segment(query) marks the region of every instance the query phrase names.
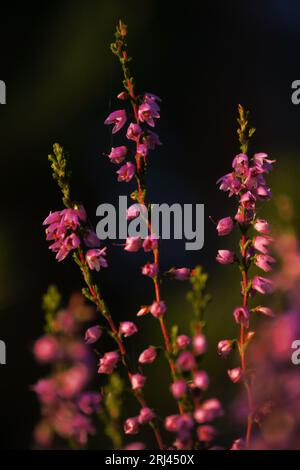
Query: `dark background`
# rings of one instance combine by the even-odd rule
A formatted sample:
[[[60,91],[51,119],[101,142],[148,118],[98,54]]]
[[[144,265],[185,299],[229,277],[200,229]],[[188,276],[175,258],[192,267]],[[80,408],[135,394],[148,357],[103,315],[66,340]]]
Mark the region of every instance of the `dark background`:
[[[129,25],[129,45],[133,58],[132,69],[139,89],[156,93],[163,98],[161,115],[158,130],[164,145],[151,155],[149,186],[153,202],[204,203],[206,212],[205,245],[201,252],[185,252],[183,242],[172,242],[162,247],[162,261],[165,266],[203,264],[210,274],[210,290],[215,298],[209,310],[208,335],[212,343],[206,365],[215,378],[212,388],[222,399],[233,393],[233,386],[227,382],[225,364],[216,358],[215,343],[232,328],[231,309],[238,300],[238,289],[228,288],[228,280],[236,277],[215,264],[214,258],[219,242],[208,216],[226,216],[231,206],[224,195],[217,191],[216,180],[229,170],[232,157],[238,150],[236,135],[236,107],[239,102],[251,110],[252,121],[257,129],[253,150],[267,152],[280,162],[271,181],[274,193],[287,193],[293,198],[296,208],[299,201],[299,136],[300,108],[291,103],[291,83],[299,78],[300,6],[298,0],[282,0],[193,2],[98,0],[80,1],[54,1],[48,2],[36,1],[1,3],[0,54],[0,77],[7,85],[7,104],[0,107],[1,203],[0,255],[1,265],[0,300],[1,304],[0,337],[7,345],[7,365],[0,368],[0,447],[5,448],[26,448],[30,446],[32,428],[38,417],[38,405],[29,387],[41,373],[31,357],[31,344],[43,332],[41,297],[49,283],[56,282],[66,298],[72,291],[81,287],[81,277],[69,260],[58,265],[47,248],[41,223],[49,211],[62,208],[58,191],[51,178],[47,157],[54,141],[61,142],[70,153],[73,176],[73,192],[77,200],[83,200],[92,220],[100,202],[115,202],[118,194],[128,194],[129,186],[116,183],[114,170],[102,153],[109,150],[110,136],[103,122],[110,110],[117,106],[115,96],[120,90],[121,71],[109,49],[116,23],[120,17]],[[110,268],[103,273],[104,289],[110,306],[122,318],[133,319],[139,305],[151,300],[151,289],[148,282],[139,275],[139,267],[144,258],[122,252],[122,248],[112,246],[109,253]],[[185,288],[174,291],[167,285],[165,294],[174,313],[170,321],[187,324],[184,302],[178,298]],[[228,439],[236,435],[224,423]]]

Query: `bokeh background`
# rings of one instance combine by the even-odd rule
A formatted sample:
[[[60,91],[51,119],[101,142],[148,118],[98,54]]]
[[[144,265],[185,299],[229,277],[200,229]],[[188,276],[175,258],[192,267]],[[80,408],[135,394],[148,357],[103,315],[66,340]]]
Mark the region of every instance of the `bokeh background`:
[[[96,221],[95,209],[102,202],[116,203],[118,194],[126,194],[130,187],[117,183],[113,169],[102,153],[110,149],[110,132],[102,123],[116,103],[115,96],[120,90],[121,71],[109,48],[116,23],[120,17],[129,25],[129,41],[134,75],[140,89],[156,93],[164,99],[158,130],[164,145],[152,154],[148,181],[153,202],[205,203],[205,247],[199,252],[185,252],[183,242],[164,242],[162,250],[162,262],[165,267],[202,264],[210,276],[209,289],[213,298],[207,313],[207,331],[210,347],[205,364],[213,378],[211,390],[226,404],[236,390],[226,377],[226,365],[216,357],[215,346],[218,340],[235,332],[230,312],[239,300],[238,273],[215,264],[214,258],[220,243],[207,216],[218,217],[232,213],[231,203],[217,189],[215,180],[228,171],[233,156],[238,150],[236,135],[236,107],[239,102],[251,111],[252,122],[257,129],[252,149],[268,153],[279,161],[270,180],[274,195],[289,194],[297,209],[299,202],[300,107],[291,103],[291,83],[299,78],[300,6],[297,0],[191,2],[102,0],[72,1],[54,0],[50,2],[30,1],[1,4],[0,55],[0,78],[7,84],[7,104],[0,107],[1,201],[0,255],[1,265],[0,300],[0,338],[7,343],[7,366],[0,366],[0,442],[2,448],[29,448],[32,443],[31,433],[39,412],[36,399],[29,387],[43,372],[35,363],[31,354],[32,343],[43,331],[41,296],[51,282],[57,284],[66,299],[70,293],[81,287],[81,276],[69,260],[58,265],[47,248],[41,223],[48,213],[61,207],[58,190],[51,178],[47,157],[53,143],[58,141],[70,152],[73,175],[73,190],[77,200],[83,201],[92,220]],[[152,300],[150,283],[139,275],[139,267],[144,258],[124,253],[120,247],[111,246],[109,257],[110,268],[103,273],[103,283],[108,303],[119,318],[133,319],[139,305]],[[188,325],[190,311],[185,301],[185,287],[166,284],[165,297],[169,303],[170,321],[178,321],[183,328]],[[164,400],[165,410],[173,410],[168,398],[158,386],[154,404]],[[239,432],[224,420],[225,445]],[[269,203],[263,211],[276,222],[275,203]],[[160,336],[153,322],[145,320],[149,336]],[[144,340],[139,337],[132,348],[140,351]],[[295,224],[299,224],[296,211]]]

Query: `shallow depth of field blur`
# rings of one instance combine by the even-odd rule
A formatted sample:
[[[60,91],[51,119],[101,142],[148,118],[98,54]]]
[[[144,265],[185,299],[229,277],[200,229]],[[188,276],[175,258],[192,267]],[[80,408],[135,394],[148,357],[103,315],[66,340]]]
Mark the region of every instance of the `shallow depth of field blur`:
[[[293,228],[300,237],[299,204],[300,107],[291,103],[291,83],[299,78],[300,6],[296,0],[274,0],[243,2],[208,2],[197,8],[198,2],[177,3],[154,0],[134,1],[100,0],[78,1],[54,0],[50,2],[31,1],[12,7],[1,7],[2,24],[0,34],[0,77],[7,85],[7,105],[0,107],[0,150],[2,166],[0,252],[1,264],[0,301],[0,338],[7,343],[7,366],[0,366],[0,448],[28,448],[32,446],[32,430],[39,416],[38,402],[29,387],[48,370],[36,365],[31,353],[32,344],[43,331],[41,299],[49,284],[56,284],[67,301],[70,294],[83,286],[80,274],[69,259],[58,265],[46,244],[41,223],[51,210],[61,209],[59,193],[51,177],[47,156],[54,141],[62,143],[71,156],[74,192],[78,200],[83,201],[94,223],[96,207],[102,202],[116,203],[118,194],[126,194],[128,190],[119,185],[109,164],[102,154],[110,149],[110,135],[103,122],[111,110],[121,78],[120,69],[109,48],[117,21],[122,18],[129,27],[128,41],[133,59],[132,70],[140,88],[162,96],[161,117],[158,127],[163,145],[150,156],[149,187],[153,202],[205,203],[205,245],[200,252],[184,251],[184,241],[165,241],[162,245],[162,264],[180,266],[202,265],[209,274],[209,290],[213,298],[206,315],[209,350],[204,362],[212,381],[210,392],[223,402],[227,416],[221,422],[221,443],[227,447],[239,435],[240,423],[234,420],[233,398],[240,388],[229,381],[226,372],[231,360],[224,361],[217,357],[216,344],[222,338],[235,335],[236,327],[232,320],[232,310],[239,301],[239,273],[235,268],[218,266],[214,257],[221,244],[208,217],[216,218],[232,214],[232,204],[217,188],[216,179],[228,172],[233,157],[238,151],[236,132],[236,109],[239,102],[251,111],[251,121],[257,130],[249,150],[266,152],[278,162],[269,180],[274,197],[263,209],[262,216],[268,217],[272,224],[284,231]],[[121,319],[133,320],[138,307],[149,297],[148,281],[140,276],[141,257],[124,254],[121,247],[110,245],[108,258],[110,266],[103,274],[103,289],[112,311]],[[166,282],[164,290],[172,322],[188,328],[190,311],[185,299],[185,286]],[[149,378],[157,384],[152,402],[172,413],[173,404],[159,386],[161,376],[167,374],[162,360],[159,373],[149,371]],[[161,334],[154,322],[146,320],[143,332],[132,343],[133,352],[141,350],[147,332],[152,341]],[[276,295],[268,301],[281,311],[281,297]]]

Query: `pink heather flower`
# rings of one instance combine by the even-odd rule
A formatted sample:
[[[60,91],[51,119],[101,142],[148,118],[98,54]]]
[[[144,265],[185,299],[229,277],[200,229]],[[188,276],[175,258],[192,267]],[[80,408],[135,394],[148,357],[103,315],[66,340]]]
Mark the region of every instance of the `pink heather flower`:
[[[180,427],[181,416],[179,415],[170,415],[165,418],[165,427],[167,431],[172,432],[178,432]]]
[[[254,195],[249,191],[248,191],[242,195],[240,199],[240,204],[245,208],[254,208],[254,207],[256,203],[256,199]]]
[[[120,354],[116,351],[112,351],[104,354],[104,355],[99,361],[99,366],[98,373],[112,374],[113,371],[117,364],[120,358],[119,355]]]
[[[172,276],[177,280],[184,281],[188,280],[190,277],[191,271],[189,268],[183,267],[181,268],[173,268],[169,271]]]
[[[37,394],[39,399],[42,403],[49,404],[53,403],[56,399],[57,395],[57,385],[54,379],[52,378],[48,378],[46,379],[40,379],[36,384],[32,386],[32,390]]]
[[[54,223],[59,223],[61,219],[61,216],[59,211],[54,211],[56,212],[50,212],[47,218],[43,221],[43,225],[50,225]]]
[[[193,375],[193,385],[197,388],[204,391],[207,390],[207,389],[209,385],[209,379],[208,374],[204,371],[195,371]]]
[[[135,450],[145,450],[145,445],[141,442],[133,442],[123,447],[122,450],[130,450],[128,451]]]
[[[255,264],[261,269],[266,272],[268,272],[272,271],[272,264],[276,262],[276,261],[272,256],[260,254],[255,257]]]
[[[63,242],[57,253],[56,257],[57,261],[61,261],[66,258],[70,251],[76,249],[80,244],[80,240],[78,236],[74,233],[73,233],[67,237]]]
[[[121,182],[130,182],[133,177],[134,177],[135,173],[135,165],[133,164],[134,163],[128,162],[122,166],[117,172],[118,176],[118,181]]]
[[[87,251],[86,256],[86,260],[90,269],[92,270],[94,269],[99,272],[101,267],[106,267],[108,266],[106,258],[105,259],[107,247],[105,247],[101,249],[91,249]]]
[[[216,227],[217,231],[219,236],[225,236],[227,235],[232,231],[233,227],[233,221],[231,217],[226,217],[221,219],[220,219]]]
[[[250,313],[247,307],[238,307],[234,310],[233,315],[237,324],[244,324],[247,329],[249,326]]]
[[[131,417],[126,420],[124,424],[124,430],[125,434],[131,434],[129,435],[136,434],[139,432],[139,422],[138,417]]]
[[[130,221],[138,217],[141,211],[140,210],[140,205],[138,204],[133,204],[127,209],[126,214],[126,219]]]
[[[245,443],[243,439],[241,438],[239,438],[234,441],[230,449],[231,450],[237,451],[244,450],[245,448]]]
[[[273,281],[270,280],[260,276],[255,276],[252,281],[252,288],[258,292],[262,294],[268,294],[272,293],[274,289],[274,285]]]
[[[147,92],[144,95],[144,100],[145,102],[156,103],[156,101],[160,102],[162,101],[160,97],[155,94]]]
[[[194,352],[196,355],[200,355],[205,353],[207,349],[207,341],[204,335],[200,334],[196,334],[193,338],[193,346]]]
[[[261,306],[258,306],[253,309],[256,313],[260,313],[262,314],[270,317],[274,317],[275,316],[273,311],[270,308]]]
[[[125,247],[124,249],[127,251],[132,252],[138,252],[142,245],[142,242],[141,237],[127,237]]]
[[[150,346],[150,347],[144,350],[140,355],[138,361],[142,364],[148,364],[153,363],[157,356],[156,350],[154,347]]]
[[[158,266],[154,263],[146,263],[142,268],[142,274],[148,276],[152,278],[154,278],[157,276],[158,272]]]
[[[139,316],[143,316],[149,313],[150,307],[148,306],[142,306],[138,312],[137,314],[138,318]]]
[[[238,194],[241,188],[241,184],[239,180],[237,179],[236,178],[234,173],[229,173],[220,178],[217,182],[217,184],[221,183],[220,186],[220,190],[225,191],[229,191],[229,197],[230,197],[234,194]]]
[[[122,100],[126,100],[128,97],[128,93],[124,91],[123,91],[121,92],[117,95],[118,100],[119,99]]]
[[[45,335],[38,339],[35,343],[33,348],[33,352],[36,359],[40,362],[44,363],[51,362],[57,359],[59,355],[59,346],[57,341],[54,337],[49,335]]]
[[[242,153],[237,155],[236,156],[232,163],[232,167],[234,168],[235,172],[238,176],[244,176],[247,174],[248,168],[248,156]]]
[[[155,105],[154,107],[152,103],[143,102],[139,107],[138,112],[139,120],[142,122],[146,122],[149,126],[154,127],[155,125],[154,119],[156,119],[160,117],[157,107]]]
[[[164,302],[165,301],[158,301],[160,302],[154,301],[150,307],[150,312],[154,317],[158,318],[162,316],[163,316],[166,311],[166,306]]]
[[[213,426],[209,425],[202,425],[197,428],[197,432],[198,440],[202,442],[209,442],[213,441],[216,437],[217,436],[217,432],[215,428]]]
[[[224,414],[222,406],[219,400],[214,398],[206,400],[202,404],[202,405],[195,410],[194,417],[195,421],[200,424],[207,422],[210,422],[220,417]]]
[[[243,374],[242,369],[240,367],[236,367],[238,368],[230,369],[227,372],[229,377],[233,383],[235,383],[239,382]]]
[[[177,367],[182,370],[184,371],[188,371],[193,369],[196,365],[196,362],[194,357],[192,353],[187,351],[185,351],[180,354],[176,362]]]
[[[89,415],[100,410],[101,395],[99,393],[95,392],[85,392],[80,395],[80,396],[78,400],[78,406],[81,411],[85,414]]]
[[[149,252],[152,251],[158,247],[158,240],[156,236],[155,235],[151,235],[146,237],[143,243],[143,248],[145,252]]]
[[[220,264],[224,264],[224,265],[233,263],[234,261],[234,256],[235,256],[233,252],[228,250],[218,250],[218,253],[216,259]]]
[[[274,163],[277,161],[275,160],[271,160],[267,158],[269,156],[265,153],[256,153],[253,158],[254,165],[259,169],[267,173],[271,171]]]
[[[175,399],[180,400],[184,395],[186,393],[187,387],[185,380],[181,379],[179,379],[172,383],[170,388],[171,392]]]
[[[90,248],[98,248],[100,245],[100,241],[96,234],[93,230],[87,229],[84,233],[83,239],[86,246]]]
[[[126,337],[133,336],[131,335],[135,334],[138,330],[136,326],[133,322],[127,321],[120,323],[120,332]]]
[[[57,377],[58,385],[58,393],[62,398],[66,398],[70,399],[78,394],[86,384],[89,378],[89,370],[87,366],[83,364],[79,364],[74,366],[59,373]]]
[[[142,134],[142,130],[140,126],[139,125],[135,123],[131,123],[128,128],[127,130],[126,137],[130,140],[138,141],[141,134]]]
[[[86,344],[92,344],[98,341],[102,334],[102,331],[99,325],[95,325],[87,329],[85,335],[85,340]]]
[[[146,381],[146,377],[140,374],[133,374],[131,377],[131,381],[132,389],[134,390],[138,390],[144,387]]]
[[[261,233],[267,234],[270,233],[270,226],[268,222],[266,220],[262,219],[257,219],[254,224],[254,226],[255,230]]]
[[[109,125],[114,124],[112,131],[113,134],[117,132],[123,127],[126,122],[127,119],[126,112],[123,108],[122,110],[118,110],[113,112],[108,116],[104,122],[104,124]]]
[[[190,345],[191,340],[189,336],[183,334],[178,336],[176,342],[179,349],[184,349]]]
[[[111,162],[117,164],[123,162],[127,154],[127,148],[124,146],[118,146],[120,147],[113,148],[108,156]]]
[[[232,341],[228,340],[223,340],[219,341],[217,348],[218,353],[221,357],[225,357],[229,355],[232,350]]]
[[[273,238],[269,236],[263,236],[259,235],[254,238],[253,245],[254,248],[264,254],[268,254],[268,246],[273,242]]]
[[[144,408],[141,408],[138,418],[139,423],[142,424],[146,424],[153,420],[155,417],[156,416],[153,410],[147,407],[142,407]]]
[[[136,149],[137,154],[138,154],[143,157],[146,157],[148,154],[148,145],[147,147],[146,143],[138,143]]]

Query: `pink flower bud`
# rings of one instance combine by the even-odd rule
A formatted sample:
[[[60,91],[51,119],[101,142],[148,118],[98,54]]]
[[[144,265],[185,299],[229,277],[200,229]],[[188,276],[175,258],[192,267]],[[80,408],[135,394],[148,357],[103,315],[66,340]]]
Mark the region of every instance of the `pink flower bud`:
[[[88,344],[92,344],[96,342],[101,337],[102,331],[99,325],[95,325],[87,329],[85,335],[85,342]]]
[[[104,355],[99,361],[99,366],[98,373],[111,374],[116,366],[120,358],[119,355],[120,354],[116,351],[112,351],[104,354]]]
[[[122,100],[126,100],[128,97],[128,93],[124,91],[123,91],[121,92],[117,95],[118,100],[119,99]]]
[[[195,359],[192,353],[187,351],[185,351],[180,354],[176,362],[177,367],[182,370],[184,371],[188,371],[193,369],[196,365]]]
[[[179,431],[180,419],[180,415],[170,415],[165,418],[165,427],[167,431],[172,432],[177,432]]]
[[[154,317],[158,318],[162,316],[163,316],[166,311],[166,306],[164,302],[165,301],[158,301],[160,302],[154,301],[150,307],[150,312]]]
[[[270,308],[261,306],[258,306],[254,308],[253,311],[257,313],[261,313],[262,314],[270,317],[274,317],[275,316],[273,311]]]
[[[138,361],[142,364],[148,364],[152,363],[156,359],[157,355],[156,351],[154,347],[150,346],[150,347],[144,350],[140,355]]]
[[[136,326],[133,322],[125,321],[127,322],[122,322],[120,325],[120,333],[121,333],[126,337],[133,336],[131,335],[135,334],[138,330]]]
[[[121,182],[130,182],[133,177],[134,177],[135,173],[135,166],[133,163],[129,162],[128,162],[122,166],[121,167],[116,173],[118,174],[118,181]]]
[[[126,240],[125,248],[123,248],[127,251],[132,252],[137,252],[141,248],[142,242],[141,237],[128,237]]]
[[[190,278],[190,274],[191,272],[189,268],[183,267],[181,268],[173,268],[170,270],[170,274],[172,274],[175,279],[182,281],[188,280]]]
[[[128,128],[127,131],[126,136],[128,139],[137,141],[139,138],[142,132],[142,131],[141,127],[137,124],[133,123],[131,123]]]
[[[218,399],[213,398],[203,402],[202,406],[198,407],[195,411],[194,416],[195,421],[200,424],[207,422],[210,422],[220,417],[224,414],[222,406]]]
[[[254,224],[254,229],[261,233],[268,234],[270,233],[270,228],[269,224],[266,220],[262,219],[257,219]]]
[[[140,374],[134,374],[131,376],[131,380],[132,388],[133,390],[137,390],[143,388],[145,384],[146,380],[146,377]]]
[[[176,341],[179,349],[184,349],[190,345],[191,340],[189,336],[183,334],[178,336]]]
[[[260,236],[256,236],[253,241],[253,247],[257,250],[264,254],[268,254],[268,246],[275,240],[271,237],[266,235],[265,236],[259,235]]]
[[[158,247],[158,240],[156,236],[152,235],[146,237],[143,243],[143,247],[145,252],[149,252],[152,251]]]
[[[262,294],[268,294],[272,293],[274,289],[274,285],[273,281],[270,280],[262,277],[260,276],[255,276],[252,281],[252,288],[258,292]]]
[[[246,326],[247,328],[249,327],[249,323],[250,313],[247,307],[239,307],[234,310],[233,315],[237,324],[242,324]]]
[[[216,227],[217,231],[219,236],[225,236],[227,235],[232,231],[233,227],[233,221],[231,217],[226,217],[221,219],[220,219]]]
[[[154,263],[146,263],[142,268],[142,274],[148,276],[152,278],[156,277],[158,273],[158,266]]]
[[[51,362],[57,359],[60,353],[59,346],[57,341],[54,337],[49,335],[45,335],[38,339],[35,343],[33,348],[33,352],[35,357],[39,362],[44,363]]]
[[[114,124],[112,131],[113,134],[119,131],[124,125],[127,119],[126,112],[123,108],[122,110],[118,110],[111,113],[110,114],[105,121],[104,124],[108,125],[113,124]]]
[[[255,258],[255,264],[261,269],[266,272],[268,272],[272,271],[272,263],[275,263],[276,261],[274,258],[268,255],[258,254]]]
[[[90,269],[92,270],[94,269],[99,272],[101,267],[106,267],[108,266],[106,258],[105,259],[107,247],[105,247],[101,249],[91,249],[87,251],[86,256],[86,260]]]
[[[207,341],[204,335],[200,334],[196,334],[193,338],[193,344],[194,352],[196,355],[200,355],[205,353],[207,349]]]
[[[81,411],[86,414],[89,415],[100,410],[101,395],[99,393],[95,392],[85,392],[80,395],[80,396],[78,400],[78,406]]]
[[[138,318],[139,316],[143,316],[147,314],[148,312],[149,314],[149,311],[150,307],[148,306],[142,306],[138,312],[137,314]]]
[[[124,424],[124,430],[125,434],[134,435],[132,434],[137,434],[139,431],[139,422],[138,417],[131,417],[126,420]]]
[[[113,163],[118,164],[124,161],[125,158],[127,154],[127,148],[124,146],[120,146],[118,147],[112,148],[112,149],[109,155],[108,156],[112,164]]]
[[[59,223],[61,219],[61,216],[60,211],[56,211],[54,212],[50,212],[47,218],[43,221],[43,225],[48,225],[56,223]]]
[[[200,442],[210,442],[214,440],[215,439],[217,435],[217,431],[216,430],[213,426],[209,425],[202,425],[197,428],[197,435]]]
[[[217,348],[218,353],[221,357],[225,357],[229,355],[232,350],[232,341],[228,340],[223,340],[219,341]]]
[[[178,400],[182,398],[186,392],[187,388],[187,386],[185,380],[181,379],[177,380],[172,384],[170,388],[173,396],[174,396],[174,398]]]
[[[209,379],[208,374],[204,371],[195,371],[193,377],[193,385],[197,388],[204,391],[208,388],[209,384]]]
[[[218,253],[216,259],[220,264],[224,264],[224,265],[233,263],[234,261],[234,256],[235,256],[233,252],[228,250],[218,250]]]
[[[140,424],[146,424],[153,420],[155,418],[155,414],[153,410],[147,407],[142,407],[144,408],[141,408],[138,420]]]
[[[230,369],[227,372],[231,381],[235,383],[239,382],[242,377],[243,373],[241,368],[240,367],[236,367],[238,368]]]
[[[138,204],[133,204],[127,209],[126,214],[126,219],[130,221],[138,217],[141,211],[140,210],[140,205]]]

